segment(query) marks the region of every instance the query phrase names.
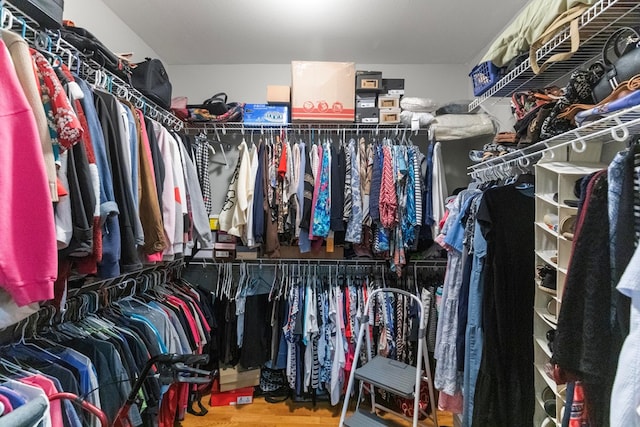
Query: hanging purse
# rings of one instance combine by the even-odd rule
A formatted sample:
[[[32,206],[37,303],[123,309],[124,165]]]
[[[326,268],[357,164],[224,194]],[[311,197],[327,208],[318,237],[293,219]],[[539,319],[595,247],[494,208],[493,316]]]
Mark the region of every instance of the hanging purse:
[[[546,70],[546,68],[554,63],[570,59],[574,53],[578,51],[580,44],[580,37],[579,28],[580,18],[585,11],[590,7],[583,4],[579,4],[569,9],[557,17],[555,21],[551,23],[540,37],[531,44],[529,53],[529,57],[532,71],[537,75]],[[547,59],[543,64],[538,65],[536,54],[539,49],[552,39],[559,33],[565,30],[567,24],[569,24],[570,48],[569,52],[562,52],[554,54]]]
[[[619,84],[640,73],[640,50],[638,46],[640,42],[640,35],[635,29],[628,27],[623,27],[613,33],[605,43],[602,54],[602,59],[605,69],[605,74],[598,82],[593,89],[593,99],[598,103],[609,96]],[[611,50],[615,56],[612,60],[610,56]]]

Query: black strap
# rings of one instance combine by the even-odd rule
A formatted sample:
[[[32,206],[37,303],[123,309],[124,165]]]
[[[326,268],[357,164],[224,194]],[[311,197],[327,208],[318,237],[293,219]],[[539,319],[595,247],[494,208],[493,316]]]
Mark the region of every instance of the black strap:
[[[634,47],[636,46],[629,43],[625,44],[625,49],[621,52],[619,48],[619,43],[621,38],[624,34],[629,33],[628,37],[634,36],[636,39],[640,39],[640,35],[634,28],[628,27],[622,27],[610,35],[605,44],[603,49],[602,56],[603,62],[606,67],[612,67],[615,63],[608,58],[608,53],[611,48],[613,42],[613,50],[615,55],[615,59],[619,58],[628,52],[628,48],[632,46]]]
[[[227,104],[227,94],[225,93],[217,93],[203,102],[204,105],[209,104],[215,102],[220,102],[224,104]]]

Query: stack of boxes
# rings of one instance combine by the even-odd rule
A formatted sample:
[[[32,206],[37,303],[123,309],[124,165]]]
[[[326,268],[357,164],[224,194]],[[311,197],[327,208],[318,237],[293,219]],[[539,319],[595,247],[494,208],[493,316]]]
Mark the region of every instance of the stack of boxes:
[[[219,230],[214,233],[215,234],[214,253],[214,259],[219,262],[226,262],[235,260],[236,256],[236,250],[237,238],[234,236]]]
[[[283,125],[289,122],[304,121],[340,121],[370,124],[394,124],[400,122],[400,99],[404,94],[404,79],[383,79],[381,71],[356,71],[354,62],[332,62],[292,61],[292,86],[267,86],[267,104],[246,104],[245,109],[244,123],[248,125]]]
[[[404,92],[404,79],[382,79],[382,72],[372,71],[356,71],[356,123],[381,124],[393,124],[400,123],[400,99]]]
[[[378,93],[382,90],[382,73],[377,71],[356,71],[356,117],[355,121],[358,123],[371,124],[375,124],[379,123]]]

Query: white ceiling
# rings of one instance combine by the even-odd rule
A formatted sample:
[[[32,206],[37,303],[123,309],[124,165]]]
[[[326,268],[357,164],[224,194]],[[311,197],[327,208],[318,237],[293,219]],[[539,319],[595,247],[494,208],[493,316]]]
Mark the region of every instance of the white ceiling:
[[[483,53],[488,45],[528,1],[526,0],[230,0],[102,0],[169,64],[283,64],[295,60],[353,61],[360,64],[467,64]]]

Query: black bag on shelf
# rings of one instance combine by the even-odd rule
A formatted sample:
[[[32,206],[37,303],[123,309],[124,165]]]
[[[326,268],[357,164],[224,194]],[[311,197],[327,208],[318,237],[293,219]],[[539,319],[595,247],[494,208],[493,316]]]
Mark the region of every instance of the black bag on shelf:
[[[144,95],[157,104],[165,109],[169,109],[171,105],[172,87],[167,73],[161,61],[157,59],[146,58],[146,61],[138,64],[132,69],[131,83],[134,88],[138,90]]]
[[[130,84],[130,79],[131,71],[128,63],[120,58],[111,51],[86,29],[69,25],[65,25],[60,31],[62,38],[76,48],[84,55],[92,59],[107,70],[111,72],[125,82]]]
[[[58,29],[62,27],[64,0],[12,0],[11,3],[34,20],[44,28]]]
[[[634,29],[630,27],[622,27],[613,33],[605,43],[602,54],[602,59],[605,69],[605,74],[598,82],[593,89],[593,97],[597,104],[611,94],[617,85],[631,78],[640,73],[640,49],[638,45],[640,42],[640,34]],[[614,52],[615,58],[610,58],[610,52]]]
[[[227,104],[227,93],[216,93],[216,94],[207,99],[201,104],[193,104],[187,105],[187,108],[192,109],[203,109],[208,111],[210,115],[215,116],[219,116],[223,115],[228,112],[229,108]]]

